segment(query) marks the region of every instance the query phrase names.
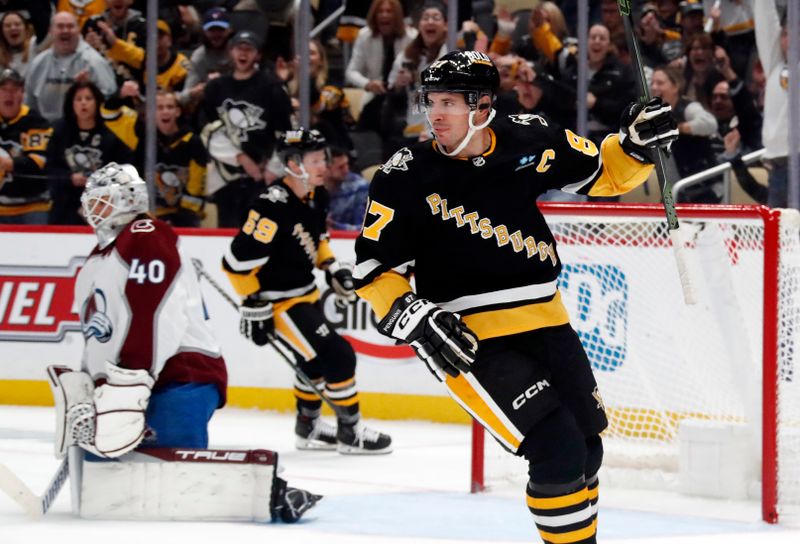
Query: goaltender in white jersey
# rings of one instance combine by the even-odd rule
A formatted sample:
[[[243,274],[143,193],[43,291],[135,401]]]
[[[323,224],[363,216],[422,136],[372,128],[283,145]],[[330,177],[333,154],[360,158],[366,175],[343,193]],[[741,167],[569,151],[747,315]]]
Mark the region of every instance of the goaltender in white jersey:
[[[148,215],[148,188],[133,166],[110,163],[89,176],[81,201],[86,220],[94,229],[99,241],[76,279],[74,309],[80,316],[85,345],[80,372],[64,367],[49,367],[48,372],[56,404],[56,455],[63,458],[68,448],[78,447],[87,452],[87,462],[70,467],[80,516],[111,519],[173,519],[272,520],[295,521],[322,497],[289,486],[276,475],[277,453],[266,450],[234,451],[208,449],[207,424],[216,409],[224,405],[228,377],[220,349],[207,324],[198,281],[190,261],[180,249],[178,236],[169,225]],[[112,459],[118,462],[96,462]]]

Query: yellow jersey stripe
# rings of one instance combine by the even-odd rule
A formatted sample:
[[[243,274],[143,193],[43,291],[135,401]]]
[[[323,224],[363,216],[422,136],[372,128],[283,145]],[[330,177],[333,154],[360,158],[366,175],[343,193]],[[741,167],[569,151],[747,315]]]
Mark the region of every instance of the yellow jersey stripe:
[[[520,446],[521,440],[516,437],[506,426],[482,397],[480,393],[473,388],[463,375],[460,374],[455,378],[449,375],[446,376],[446,383],[451,393],[470,409],[483,424],[489,427],[494,434],[503,438],[515,450]]]
[[[569,322],[569,317],[562,303],[560,293],[556,292],[555,296],[548,302],[536,303],[512,308],[482,312],[461,317],[464,322],[481,340],[491,338],[515,334],[552,326],[562,325]]]

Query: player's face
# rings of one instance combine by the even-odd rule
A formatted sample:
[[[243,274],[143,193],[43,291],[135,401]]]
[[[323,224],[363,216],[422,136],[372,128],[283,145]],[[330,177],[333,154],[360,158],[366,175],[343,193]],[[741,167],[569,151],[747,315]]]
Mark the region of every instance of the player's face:
[[[442,145],[447,149],[451,149],[458,145],[466,136],[469,128],[469,107],[461,93],[434,92],[427,95],[427,116],[438,143]]]
[[[328,174],[328,169],[327,154],[325,150],[317,150],[305,154],[303,158],[303,165],[309,177],[307,182],[309,186],[316,187],[320,186],[324,183],[325,179]]]

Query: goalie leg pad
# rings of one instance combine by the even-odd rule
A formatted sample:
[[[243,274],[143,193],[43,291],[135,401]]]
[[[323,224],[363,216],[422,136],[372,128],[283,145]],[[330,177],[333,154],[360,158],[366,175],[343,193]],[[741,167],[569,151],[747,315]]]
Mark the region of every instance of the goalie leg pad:
[[[48,380],[53,395],[56,412],[55,453],[56,457],[60,459],[64,457],[69,446],[90,440],[94,432],[94,406],[93,401],[94,383],[89,374],[81,371],[75,371],[66,366],[58,365],[52,365],[47,368]]]
[[[273,483],[277,461],[277,453],[266,450],[204,450],[177,448],[152,448],[132,452],[115,461],[84,463],[80,514],[82,518],[120,520],[194,520],[247,521],[270,522],[273,515]]]

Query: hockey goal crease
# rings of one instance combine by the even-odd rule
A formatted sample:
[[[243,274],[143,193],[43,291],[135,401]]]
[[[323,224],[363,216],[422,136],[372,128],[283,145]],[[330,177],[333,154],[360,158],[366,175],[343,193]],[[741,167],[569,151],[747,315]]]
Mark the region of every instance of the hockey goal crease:
[[[604,434],[606,454],[601,475],[604,485],[671,490],[730,498],[761,499],[763,520],[776,523],[779,516],[800,514],[800,223],[797,210],[773,210],[758,206],[717,206],[689,205],[679,207],[686,253],[698,300],[694,306],[684,305],[661,206],[655,205],[596,205],[542,204],[542,209],[556,237],[564,268],[558,283],[573,325],[578,332],[591,361],[611,424]],[[527,464],[505,452],[477,425],[473,425],[472,491],[527,480]]]

